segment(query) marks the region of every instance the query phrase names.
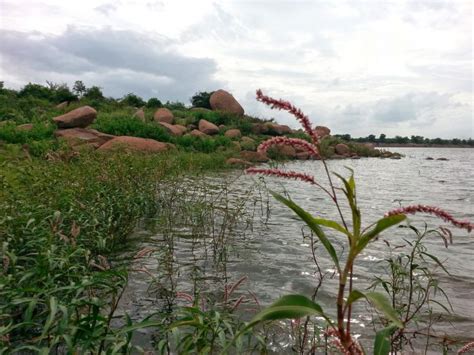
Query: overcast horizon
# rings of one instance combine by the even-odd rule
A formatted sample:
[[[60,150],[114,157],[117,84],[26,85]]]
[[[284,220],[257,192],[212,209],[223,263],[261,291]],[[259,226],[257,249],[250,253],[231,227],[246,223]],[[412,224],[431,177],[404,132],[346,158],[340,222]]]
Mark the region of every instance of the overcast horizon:
[[[2,40],[0,44],[0,79],[8,87],[17,89],[30,82],[45,84],[46,80],[71,85],[81,79],[88,87],[96,85],[102,88],[105,95],[118,98],[132,92],[144,98],[157,97],[163,101],[179,101],[189,104],[190,97],[197,92],[224,89],[232,93],[248,114],[268,118],[273,117],[280,123],[298,127],[293,118],[286,113],[272,111],[255,100],[255,90],[260,88],[268,95],[289,100],[302,109],[315,124],[327,126],[335,133],[348,133],[355,137],[380,134],[405,136],[418,135],[431,138],[472,138],[474,126],[473,111],[473,7],[470,1],[190,1],[83,0],[79,2],[19,0],[0,0],[0,28]]]

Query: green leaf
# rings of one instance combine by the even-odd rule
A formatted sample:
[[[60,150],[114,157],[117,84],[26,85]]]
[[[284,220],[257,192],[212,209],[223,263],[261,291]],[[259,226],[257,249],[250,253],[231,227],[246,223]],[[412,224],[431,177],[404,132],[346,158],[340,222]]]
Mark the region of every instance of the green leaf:
[[[400,320],[396,312],[393,308],[388,299],[383,294],[376,292],[370,292],[364,293],[357,290],[353,290],[348,297],[346,303],[346,307],[353,303],[361,298],[367,299],[374,307],[385,315],[385,317],[401,328],[405,327]]]
[[[362,235],[356,246],[356,254],[360,253],[366,246],[369,242],[383,231],[389,228],[402,222],[407,217],[403,214],[400,214],[382,218],[378,221],[373,229]]]
[[[58,308],[57,299],[53,296],[51,296],[49,302],[50,300],[50,304],[49,307],[50,311],[47,319],[45,323],[41,337],[42,338],[46,335],[54,320],[57,312],[57,306]]]
[[[320,218],[314,218],[316,223],[319,225],[327,227],[333,229],[342,233],[350,237],[351,237],[351,234],[342,226],[338,223],[334,221]]]
[[[294,211],[308,226],[316,235],[319,239],[327,251],[334,262],[337,269],[340,274],[340,270],[339,261],[336,252],[333,246],[323,231],[319,226],[316,219],[307,212],[292,201],[287,199],[276,192],[270,191],[271,194],[280,202],[284,204]]]
[[[360,211],[357,206],[355,186],[355,181],[353,176],[353,172],[350,168],[351,172],[351,176],[349,180],[347,180],[342,176],[336,173],[333,174],[338,177],[344,184],[345,190],[343,189],[347,199],[352,212],[353,228],[353,233],[355,238],[359,237],[361,226],[361,215]]]
[[[374,350],[373,354],[376,355],[388,355],[390,351],[391,344],[390,341],[390,337],[391,335],[397,327],[397,326],[392,324],[387,327],[382,329],[376,333],[376,334],[374,342]]]
[[[330,323],[329,318],[324,313],[320,305],[314,302],[308,298],[302,295],[287,295],[282,297],[277,301],[256,315],[244,329],[248,329],[261,322],[266,321],[282,319],[294,319],[312,315],[318,315],[323,317]]]
[[[451,275],[445,267],[436,256],[433,255],[426,252],[422,252],[423,255],[427,256],[437,263],[447,274],[451,276]]]

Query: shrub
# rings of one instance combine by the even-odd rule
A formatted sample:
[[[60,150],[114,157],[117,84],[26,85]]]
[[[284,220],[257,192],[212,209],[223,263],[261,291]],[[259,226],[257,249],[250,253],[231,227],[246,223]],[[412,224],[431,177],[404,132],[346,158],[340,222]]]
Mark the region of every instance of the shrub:
[[[157,98],[151,98],[147,101],[146,106],[148,108],[159,108],[163,106],[161,101]]]
[[[190,100],[193,107],[200,107],[204,108],[211,109],[210,100],[210,96],[211,96],[213,92],[199,92],[192,96]]]

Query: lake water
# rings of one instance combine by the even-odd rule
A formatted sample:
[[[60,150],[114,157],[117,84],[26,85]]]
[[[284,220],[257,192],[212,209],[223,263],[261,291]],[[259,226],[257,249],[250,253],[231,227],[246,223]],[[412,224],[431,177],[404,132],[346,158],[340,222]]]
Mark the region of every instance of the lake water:
[[[303,224],[291,211],[268,196],[265,188],[254,188],[259,178],[235,171],[221,175],[208,177],[206,184],[211,185],[213,198],[203,197],[210,193],[196,192],[195,196],[203,206],[211,202],[216,206],[225,201],[226,206],[216,210],[215,214],[179,220],[178,213],[170,219],[166,229],[144,226],[135,234],[133,250],[148,247],[167,251],[165,258],[146,258],[136,261],[136,269],[146,267],[159,281],[150,286],[150,276],[142,272],[132,272],[130,283],[121,307],[137,320],[174,301],[167,299],[165,290],[192,294],[195,290],[216,298],[221,295],[225,282],[234,282],[244,275],[247,279],[235,294],[249,295],[248,290],[265,306],[284,294],[295,293],[311,296],[317,283],[316,270],[308,238],[303,238],[302,231]],[[365,158],[354,160],[328,160],[330,170],[348,176],[347,166],[354,170],[359,203],[364,227],[382,217],[386,211],[399,207],[418,203],[442,207],[458,218],[474,221],[474,169],[472,149],[392,148],[406,156],[400,160]],[[437,324],[435,329],[440,337],[444,334],[463,341],[474,340],[474,235],[451,227],[454,243],[446,249],[440,238],[425,239],[428,251],[443,261],[451,275],[447,275],[437,268],[434,272],[452,304],[453,314],[447,319]],[[361,254],[355,270],[355,289],[365,289],[383,270],[381,261],[388,257],[389,251],[384,238],[394,245],[404,244],[402,238],[413,239],[414,233],[395,228],[384,234]],[[280,192],[286,191],[296,203],[318,217],[337,219],[337,210],[324,193],[302,182],[265,177],[266,188]],[[321,161],[293,161],[281,168],[313,174],[322,183],[327,182]],[[336,279],[327,277],[317,295],[318,302],[334,314]],[[355,333],[366,334],[371,326],[367,309],[363,306],[357,308],[354,313]],[[441,220],[425,215],[410,216],[410,222],[421,230],[425,221],[431,229],[444,224]],[[315,253],[323,273],[332,273],[331,261],[320,247]],[[181,182],[173,194],[178,194],[193,186],[193,180]],[[238,222],[231,219],[236,216],[230,210],[238,204],[243,216]],[[219,188],[226,185],[225,200]],[[285,345],[283,339],[280,348],[284,353]],[[232,228],[226,229],[221,226],[231,224]],[[331,239],[341,246],[338,240],[335,236]],[[168,269],[170,273],[163,273],[163,268]],[[436,158],[448,158],[443,161]]]

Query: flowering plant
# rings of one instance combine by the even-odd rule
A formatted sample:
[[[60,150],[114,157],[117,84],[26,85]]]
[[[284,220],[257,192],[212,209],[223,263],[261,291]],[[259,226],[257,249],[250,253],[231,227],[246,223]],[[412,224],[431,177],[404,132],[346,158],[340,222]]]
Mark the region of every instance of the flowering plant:
[[[382,232],[389,228],[397,225],[406,219],[406,214],[423,213],[432,214],[457,227],[465,229],[470,232],[474,227],[473,223],[458,220],[445,211],[437,207],[419,205],[404,207],[388,212],[380,220],[362,229],[361,214],[357,202],[356,183],[352,172],[349,179],[335,173],[331,174],[323,157],[319,154],[321,138],[318,131],[312,128],[309,118],[299,109],[287,101],[274,99],[263,94],[261,90],[257,90],[257,99],[275,109],[287,111],[296,117],[309,137],[311,142],[300,139],[281,137],[274,137],[264,142],[258,147],[258,151],[265,152],[273,145],[290,145],[304,150],[313,156],[319,157],[325,170],[328,181],[326,186],[316,180],[313,176],[294,171],[284,171],[279,169],[253,168],[246,169],[246,173],[269,175],[298,180],[311,184],[324,191],[334,203],[339,215],[339,221],[324,219],[313,216],[291,200],[275,192],[271,191],[275,199],[286,205],[300,217],[318,238],[333,262],[338,275],[337,310],[337,320],[332,320],[318,303],[302,295],[286,295],[255,316],[246,327],[247,330],[264,321],[279,319],[293,319],[311,315],[318,315],[326,320],[328,327],[326,334],[344,354],[363,354],[362,346],[351,336],[351,315],[353,303],[366,299],[392,323],[377,333],[375,338],[374,351],[378,354],[388,354],[390,347],[389,336],[395,329],[404,327],[404,322],[398,318],[397,313],[383,294],[375,292],[363,292],[354,288],[352,272],[355,260],[368,244]],[[327,227],[344,235],[347,241],[346,256],[339,255],[324,231]],[[351,222],[343,215],[336,190],[342,190],[351,211]],[[337,188],[333,181],[333,175],[342,182],[342,188]]]

